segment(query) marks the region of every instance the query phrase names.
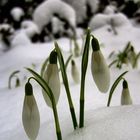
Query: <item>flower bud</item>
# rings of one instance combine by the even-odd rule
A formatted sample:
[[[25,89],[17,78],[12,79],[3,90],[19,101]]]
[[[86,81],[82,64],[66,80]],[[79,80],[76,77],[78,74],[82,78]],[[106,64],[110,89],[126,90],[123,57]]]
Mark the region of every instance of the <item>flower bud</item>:
[[[25,89],[25,95],[23,107],[22,117],[22,121],[23,123],[24,129],[26,133],[29,138],[29,139],[34,140],[35,140],[38,134],[40,126],[40,117],[39,112],[36,101],[34,97],[33,92],[32,85],[28,82],[27,84],[26,82]]]
[[[110,84],[110,73],[109,68],[101,51],[100,50],[99,44],[97,39],[93,37],[92,42],[92,49],[93,49],[91,61],[91,69],[93,78],[98,88],[101,92],[106,93],[108,91]]]
[[[50,55],[50,65],[49,63],[45,72],[44,73],[43,79],[44,77],[44,79],[47,83],[52,91],[53,94],[55,99],[56,105],[59,99],[60,93],[60,85],[59,70],[57,64],[57,53],[54,51],[52,51]],[[42,91],[45,101],[49,107],[52,107],[52,103],[49,97],[45,92],[44,90]]]
[[[71,63],[71,74],[74,81],[74,82],[78,84],[80,81],[78,68],[77,67],[74,60],[72,60]]]
[[[131,105],[132,104],[132,100],[130,94],[127,81],[125,79],[123,82],[123,88],[121,98],[121,105]]]

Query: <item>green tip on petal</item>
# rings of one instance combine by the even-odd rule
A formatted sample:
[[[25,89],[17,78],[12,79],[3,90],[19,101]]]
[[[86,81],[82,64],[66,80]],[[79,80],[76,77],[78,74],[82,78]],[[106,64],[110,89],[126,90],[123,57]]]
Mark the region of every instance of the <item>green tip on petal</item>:
[[[25,86],[25,94],[26,96],[30,96],[33,95],[33,90],[32,86],[28,81]]]
[[[128,84],[126,80],[124,80],[123,83],[123,89],[124,89],[128,88]]]
[[[92,42],[92,47],[93,51],[99,51],[100,49],[99,43],[97,39],[94,37],[93,36],[92,40],[91,44]]]
[[[52,51],[50,55],[49,60],[50,64],[57,64],[57,52],[56,51]]]

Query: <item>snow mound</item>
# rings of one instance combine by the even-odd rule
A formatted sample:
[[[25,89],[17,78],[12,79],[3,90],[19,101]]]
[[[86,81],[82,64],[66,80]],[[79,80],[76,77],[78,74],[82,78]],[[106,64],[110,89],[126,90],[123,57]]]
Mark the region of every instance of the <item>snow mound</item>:
[[[110,20],[109,16],[104,14],[98,14],[94,16],[91,20],[89,24],[89,26],[91,29],[92,30],[98,29],[99,28],[108,24]]]
[[[62,0],[64,1],[73,7],[76,12],[76,21],[78,24],[83,22],[86,17],[86,5],[85,7],[86,0]]]
[[[24,12],[23,9],[20,8],[20,7],[16,7],[12,9],[10,15],[11,13],[11,15],[15,21],[20,21],[21,17],[24,16]]]
[[[51,20],[54,15],[57,14],[60,18],[64,19],[68,22],[70,26],[74,28],[76,25],[76,17],[74,9],[69,5],[66,3],[62,1],[58,0],[49,0],[45,1],[36,8],[33,14],[33,18],[34,22],[38,25],[39,29],[42,30],[44,26],[48,24]]]
[[[128,25],[132,25],[131,24],[129,20],[124,14],[120,13],[116,14],[114,14],[110,15],[111,20],[113,21],[113,25],[116,27],[124,26]]]
[[[21,29],[22,27],[24,29],[26,33],[29,38],[33,37],[34,36],[32,35],[39,34],[39,30],[37,25],[32,21],[30,20],[25,20],[27,21],[23,21],[21,25]]]
[[[11,46],[13,47],[20,46],[24,45],[22,46],[26,45],[30,45],[31,43],[30,39],[29,38],[24,30],[22,31],[22,30],[16,33],[15,34],[11,42]]]
[[[90,30],[94,30],[97,29],[106,25],[113,25],[115,27],[130,26],[131,26],[131,24],[129,20],[124,14],[120,13],[117,13],[113,14],[108,14],[110,15],[104,14],[98,14],[94,16],[91,20],[89,24],[89,27],[92,29]]]
[[[91,12],[94,13],[97,11],[99,3],[99,0],[86,0],[88,4],[89,4],[91,8]],[[88,9],[87,8],[87,10],[88,10]]]
[[[139,134],[140,128],[140,118],[139,120],[140,114],[140,106],[138,105],[136,106],[128,106],[112,107],[99,109],[94,111],[92,110],[88,111],[87,115],[86,113],[87,120],[84,128],[73,132],[66,136],[65,140],[94,140],[92,139],[97,140],[139,140],[140,138],[140,132]]]

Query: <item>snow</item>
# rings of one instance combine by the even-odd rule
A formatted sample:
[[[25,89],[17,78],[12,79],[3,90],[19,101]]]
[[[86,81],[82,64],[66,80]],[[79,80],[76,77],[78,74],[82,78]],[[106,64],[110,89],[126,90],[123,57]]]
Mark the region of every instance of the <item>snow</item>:
[[[97,29],[103,26],[109,25],[111,24],[115,27],[127,26],[131,26],[131,24],[129,20],[124,14],[120,13],[112,13],[112,14],[110,13],[109,15],[105,14],[97,14],[94,16],[93,17],[90,22],[89,25],[89,27],[93,30]]]
[[[58,0],[47,0],[42,3],[36,8],[34,12],[33,17],[34,22],[38,25],[38,26],[41,31],[43,27],[49,23],[54,15],[54,14],[58,14],[59,17],[60,15],[60,17],[65,19],[70,25],[70,26],[75,27],[76,25],[76,17],[74,9],[69,5],[66,3],[62,1]]]
[[[131,97],[132,97],[133,105],[129,106],[120,106],[122,86],[123,85],[119,84],[114,93],[111,103],[111,107],[106,107],[108,97],[108,93],[104,94],[101,94],[92,78],[91,73],[91,48],[90,50],[89,57],[89,61],[86,79],[85,93],[85,127],[82,129],[78,129],[74,131],[73,128],[66,96],[64,86],[61,78],[61,92],[57,107],[60,120],[60,125],[62,132],[62,136],[64,140],[134,140],[140,140],[140,97],[139,93],[140,89],[139,83],[140,83],[140,69],[133,69],[125,64],[121,70],[111,67],[110,71],[111,73],[111,86],[116,78],[124,71],[129,70],[129,72],[124,76],[128,83]],[[41,44],[32,44],[28,39],[27,35],[23,31],[19,31],[15,36],[13,42],[16,42],[13,48],[7,52],[1,52],[0,59],[0,109],[0,140],[28,140],[23,127],[22,122],[22,111],[24,96],[24,86],[27,79],[23,80],[25,76],[29,77],[30,74],[23,67],[32,67],[32,64],[36,64],[34,69],[38,72],[40,72],[41,65],[45,59],[49,56],[50,52],[54,49],[54,43],[52,42]],[[102,46],[101,49],[104,56],[107,60],[107,64],[113,61],[108,58],[109,54],[114,50],[117,52],[123,48],[130,40],[135,48],[136,52],[140,51],[139,43],[140,45],[140,28],[134,27],[130,22],[124,26],[117,26],[116,29],[118,34],[116,36],[111,30],[109,33],[108,29],[111,28],[108,24],[99,28],[92,32]],[[53,113],[51,109],[46,105],[42,95],[42,92],[40,88],[36,83],[32,81],[34,89],[34,93],[40,113],[41,125],[37,139],[38,140],[56,140],[55,128],[54,121]],[[71,93],[75,108],[77,119],[79,119],[79,100],[80,84],[75,84],[72,78],[71,73],[71,67],[69,64],[67,70]],[[8,76],[15,70],[20,70],[19,76],[21,79],[21,87],[15,88],[13,83],[11,91],[8,88]],[[65,60],[65,62],[70,54],[70,40],[66,38],[61,38],[58,42],[59,46],[62,48]],[[81,57],[74,58],[80,74]],[[81,47],[82,40],[78,38],[78,42]]]
[[[11,10],[11,14],[14,20],[16,21],[20,21],[21,17],[24,16],[24,12],[20,7],[16,7]]]
[[[83,22],[86,17],[86,7],[85,3],[86,5],[86,0],[62,0],[69,4],[75,9],[76,13],[76,23],[78,23],[78,24]]]
[[[33,35],[38,34],[39,34],[39,28],[38,27],[33,21],[29,20],[26,20],[22,22],[21,25],[21,29],[22,27],[25,31],[28,37],[31,38]]]

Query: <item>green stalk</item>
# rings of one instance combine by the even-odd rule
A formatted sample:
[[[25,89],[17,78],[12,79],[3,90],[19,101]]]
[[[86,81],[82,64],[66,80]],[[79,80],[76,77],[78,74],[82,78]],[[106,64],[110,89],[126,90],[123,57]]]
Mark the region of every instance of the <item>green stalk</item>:
[[[49,56],[44,62],[42,65],[41,70],[41,77],[43,77],[44,73],[45,70],[49,60]]]
[[[14,76],[21,71],[17,70],[13,72],[12,73],[9,77],[8,84],[8,88],[11,89],[11,81]]]
[[[84,108],[85,96],[84,92],[85,88],[85,78],[87,69],[88,61],[89,50],[90,42],[90,31],[88,28],[87,33],[86,40],[84,48],[83,56],[82,57],[81,72],[81,81],[80,96],[80,111],[79,126],[80,128],[84,127]]]
[[[67,69],[69,63],[73,55],[70,55],[67,60],[65,64],[65,69]]]
[[[70,92],[68,80],[65,67],[64,60],[62,54],[58,45],[56,41],[55,44],[55,48],[58,55],[59,65],[60,63],[60,68],[63,80],[63,81],[65,88],[66,92],[69,105],[70,110],[73,123],[74,130],[75,129],[76,129],[78,125],[77,122],[75,111],[72,100]]]
[[[57,140],[62,140],[61,129],[60,128],[58,116],[56,105],[55,101],[54,96],[51,89],[50,88],[43,78],[38,74],[36,72],[29,68],[26,69],[35,77],[30,77],[28,81],[28,83],[30,79],[34,79],[43,89],[49,97],[52,103],[53,111],[55,122],[56,130]]]
[[[110,101],[111,103],[112,96],[114,92],[114,91],[119,83],[123,78],[123,76],[129,71],[126,71],[120,75],[115,81],[112,86],[109,93],[109,99],[108,97],[107,107],[111,106],[110,105]]]

